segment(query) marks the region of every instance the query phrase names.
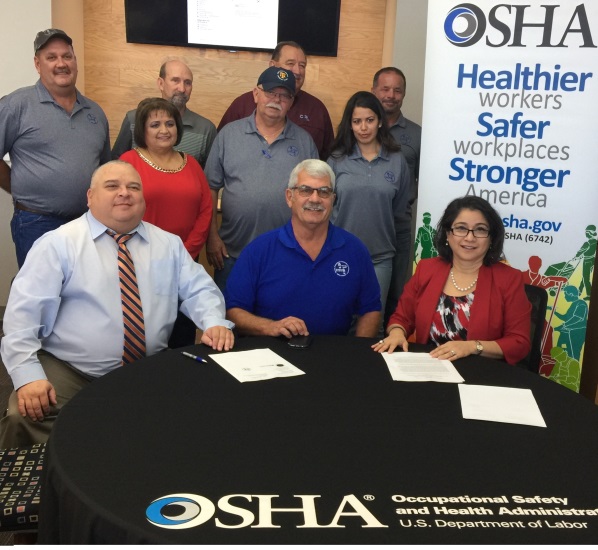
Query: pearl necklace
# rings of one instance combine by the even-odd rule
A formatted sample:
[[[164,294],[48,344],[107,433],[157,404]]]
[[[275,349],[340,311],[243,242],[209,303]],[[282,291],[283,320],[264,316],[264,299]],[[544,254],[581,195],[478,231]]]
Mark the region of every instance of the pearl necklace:
[[[452,268],[450,272],[450,277],[453,285],[456,289],[462,292],[465,292],[472,288],[472,287],[476,285],[477,281],[477,275],[476,277],[472,283],[466,287],[461,287],[456,284]]]

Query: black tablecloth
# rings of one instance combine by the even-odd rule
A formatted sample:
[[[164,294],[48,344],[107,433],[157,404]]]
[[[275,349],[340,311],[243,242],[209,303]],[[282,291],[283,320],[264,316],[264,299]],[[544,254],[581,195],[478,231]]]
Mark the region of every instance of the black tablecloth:
[[[343,544],[534,543],[597,543],[598,515],[598,407],[573,392],[522,369],[477,356],[454,362],[466,383],[531,388],[548,428],[463,419],[457,384],[393,382],[383,358],[369,348],[375,340],[344,337],[315,337],[310,349],[296,351],[277,338],[240,338],[234,351],[268,347],[304,371],[306,375],[241,384],[207,356],[213,352],[204,346],[184,348],[208,358],[208,365],[195,362],[175,351],[168,351],[116,370],[83,389],[60,413],[49,441],[42,489],[39,543]],[[151,524],[146,515],[180,519],[182,511],[197,518],[183,521],[182,528],[171,529]],[[151,504],[170,495],[174,505]]]

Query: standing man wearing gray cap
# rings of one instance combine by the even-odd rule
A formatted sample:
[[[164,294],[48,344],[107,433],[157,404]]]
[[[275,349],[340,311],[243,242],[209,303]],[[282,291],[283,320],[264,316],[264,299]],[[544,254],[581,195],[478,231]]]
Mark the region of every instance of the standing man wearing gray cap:
[[[78,69],[71,38],[60,29],[47,29],[38,33],[34,41],[34,65],[40,77],[35,85],[19,89],[0,100],[0,158],[9,153],[11,165],[0,159],[0,187],[12,194],[15,211],[10,225],[20,268],[30,248],[38,237],[82,215],[87,209],[86,192],[92,172],[100,165],[110,160],[110,149],[108,121],[102,109],[94,102],[80,94],[76,87]]]
[[[290,215],[284,196],[284,190],[292,169],[300,162],[308,158],[319,158],[318,150],[310,135],[287,118],[287,114],[293,102],[296,88],[295,77],[291,71],[272,66],[261,74],[253,91],[255,111],[247,117],[229,123],[218,133],[209,155],[205,170],[212,193],[213,205],[212,223],[206,247],[208,261],[215,269],[215,282],[222,291],[225,287],[227,277],[242,249],[257,236],[285,224]],[[218,231],[217,214],[218,194],[222,188],[222,223]]]

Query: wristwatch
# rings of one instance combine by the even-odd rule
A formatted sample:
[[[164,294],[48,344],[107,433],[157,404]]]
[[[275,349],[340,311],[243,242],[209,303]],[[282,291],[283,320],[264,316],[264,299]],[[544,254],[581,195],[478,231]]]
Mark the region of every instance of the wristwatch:
[[[479,340],[476,340],[476,355],[480,355],[483,351],[484,350],[483,346]]]

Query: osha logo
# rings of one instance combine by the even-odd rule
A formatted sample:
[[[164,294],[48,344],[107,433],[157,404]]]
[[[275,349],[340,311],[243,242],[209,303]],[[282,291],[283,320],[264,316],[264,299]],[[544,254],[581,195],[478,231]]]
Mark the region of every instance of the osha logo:
[[[168,529],[189,529],[206,523],[214,517],[218,511],[226,514],[227,522],[222,521],[216,516],[214,520],[215,527],[224,529],[257,528],[281,528],[275,521],[274,514],[292,514],[296,519],[295,526],[299,528],[343,528],[342,520],[347,517],[360,519],[362,528],[386,528],[355,495],[345,495],[337,508],[331,523],[322,523],[317,513],[316,499],[321,498],[321,495],[293,495],[293,499],[299,499],[295,507],[274,507],[273,500],[280,495],[263,495],[235,494],[227,495],[219,499],[217,505],[204,496],[193,494],[182,493],[163,496],[153,501],[146,509],[146,518],[152,524],[158,527]],[[247,503],[251,504],[247,508],[239,505]],[[367,501],[375,498],[368,495]]]
[[[181,493],[183,494],[171,494],[154,500],[146,510],[146,517],[150,523],[156,526],[168,529],[184,529],[197,526],[209,520],[215,512],[215,506],[211,501],[199,495]]]
[[[537,6],[535,10],[529,5],[498,4],[491,8],[487,15],[479,6],[469,3],[463,3],[456,6],[449,11],[444,23],[444,31],[449,42],[458,47],[468,47],[478,43],[485,35],[485,45],[492,47],[523,47],[564,48],[576,46],[582,48],[597,48],[595,47],[584,3],[576,6],[545,5]]]

